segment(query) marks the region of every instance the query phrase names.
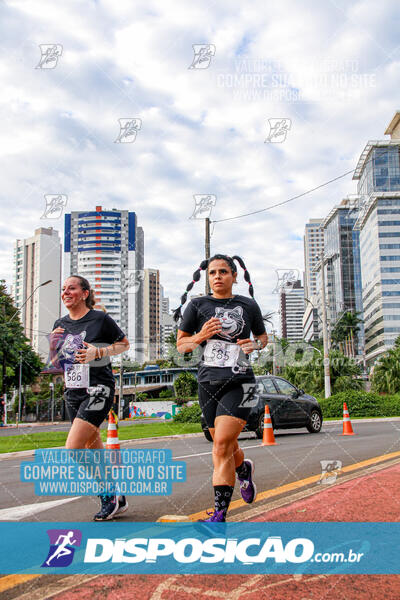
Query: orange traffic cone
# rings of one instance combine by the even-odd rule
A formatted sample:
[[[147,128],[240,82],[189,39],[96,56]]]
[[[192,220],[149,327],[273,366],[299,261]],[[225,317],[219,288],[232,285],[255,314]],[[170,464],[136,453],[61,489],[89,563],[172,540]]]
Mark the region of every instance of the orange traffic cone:
[[[343,409],[343,433],[340,435],[354,435],[354,431],[353,431],[349,415],[349,413],[346,402],[344,402]]]
[[[120,445],[118,435],[118,424],[117,426],[118,419],[113,410],[110,410],[109,415],[107,435],[106,448],[108,450],[120,449]]]
[[[266,404],[265,407],[264,423],[263,436],[262,446],[277,445],[275,441],[270,413],[268,404]]]

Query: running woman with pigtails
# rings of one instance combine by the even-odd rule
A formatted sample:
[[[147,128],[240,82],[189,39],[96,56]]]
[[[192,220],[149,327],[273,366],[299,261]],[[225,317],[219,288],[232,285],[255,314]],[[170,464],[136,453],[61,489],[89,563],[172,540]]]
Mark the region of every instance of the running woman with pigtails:
[[[254,390],[255,378],[247,357],[255,350],[260,350],[266,346],[268,339],[260,308],[253,298],[254,292],[249,273],[241,257],[217,254],[207,260],[202,261],[181,298],[181,304],[174,314],[175,321],[180,321],[178,328],[177,347],[179,353],[188,353],[201,346],[203,351],[198,371],[199,401],[203,414],[213,440],[213,481],[215,509],[206,520],[212,522],[224,522],[234,489],[236,471],[239,481],[242,498],[247,503],[252,503],[256,496],[256,487],[253,480],[254,464],[250,459],[246,459],[238,444],[238,437],[246,423],[251,407],[249,390]],[[212,295],[196,297],[190,301],[182,317],[181,308],[186,302],[188,293],[200,278],[201,271],[207,271]],[[250,298],[232,293],[232,287],[237,278],[236,260],[244,270],[244,277],[249,285]]]

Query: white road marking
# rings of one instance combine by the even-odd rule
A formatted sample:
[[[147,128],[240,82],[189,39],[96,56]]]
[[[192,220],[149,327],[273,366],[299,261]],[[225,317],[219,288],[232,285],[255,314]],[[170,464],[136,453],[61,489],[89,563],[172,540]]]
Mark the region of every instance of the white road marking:
[[[31,504],[19,506],[3,509],[0,510],[0,521],[18,521],[22,519],[52,508],[54,508],[77,499],[81,497],[74,497],[70,498]]]
[[[180,459],[194,457],[206,455],[211,455],[212,453],[212,451],[208,452],[207,452],[192,454],[182,456],[172,457],[175,459]],[[254,448],[262,447],[261,443],[255,446],[241,447],[243,451],[244,450]]]

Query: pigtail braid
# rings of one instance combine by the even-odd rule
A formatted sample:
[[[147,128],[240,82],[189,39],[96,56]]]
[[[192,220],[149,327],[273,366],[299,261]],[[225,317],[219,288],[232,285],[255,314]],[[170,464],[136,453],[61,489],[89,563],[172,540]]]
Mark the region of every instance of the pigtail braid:
[[[236,255],[231,257],[233,258],[232,259],[237,261],[241,267],[244,271],[244,277],[245,281],[249,284],[249,291],[250,295],[254,300],[254,290],[253,286],[251,282],[251,278],[249,273],[242,258]]]
[[[210,260],[204,259],[201,263],[199,267],[193,274],[192,281],[187,285],[186,290],[180,299],[181,303],[179,307],[174,310],[173,317],[177,323],[182,316],[181,309],[187,301],[187,296],[188,292],[192,289],[195,283],[199,281],[201,272],[207,269]]]

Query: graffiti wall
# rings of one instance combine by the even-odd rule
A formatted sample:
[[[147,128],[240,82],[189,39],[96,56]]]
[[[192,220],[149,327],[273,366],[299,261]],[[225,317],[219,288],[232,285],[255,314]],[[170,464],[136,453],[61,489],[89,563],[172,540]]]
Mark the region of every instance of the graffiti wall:
[[[163,401],[137,402],[130,402],[130,411],[129,418],[142,417],[160,417],[167,420],[172,418],[180,409],[180,407],[172,402],[172,400],[167,400]]]

